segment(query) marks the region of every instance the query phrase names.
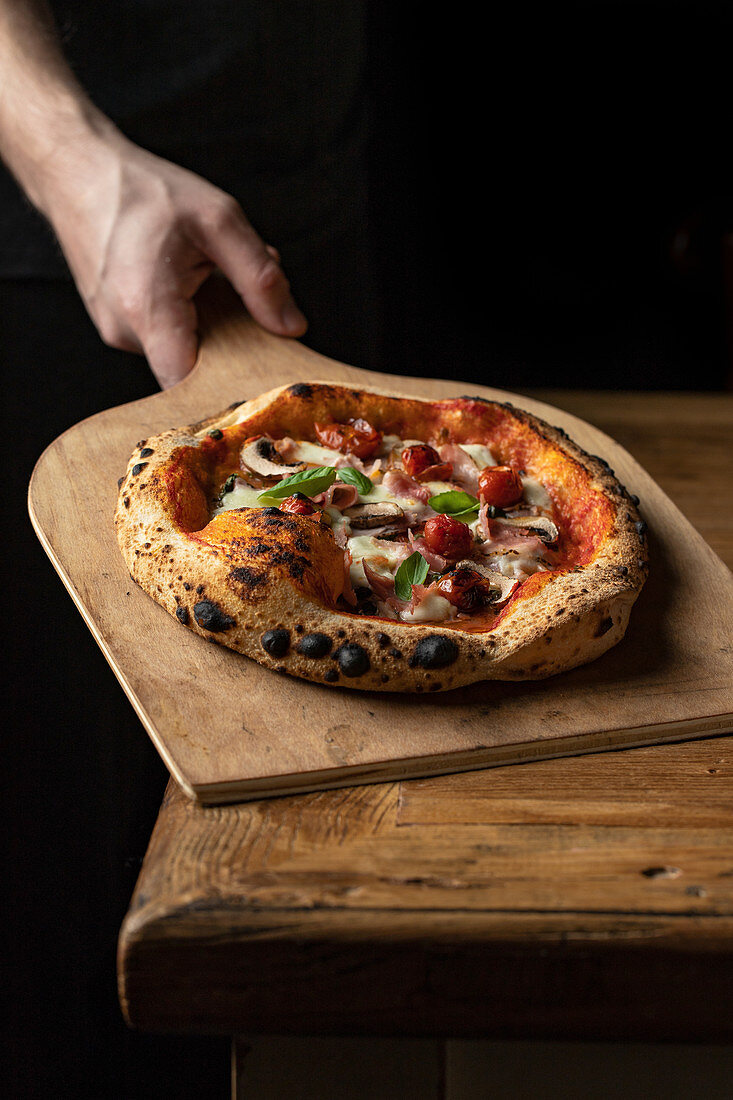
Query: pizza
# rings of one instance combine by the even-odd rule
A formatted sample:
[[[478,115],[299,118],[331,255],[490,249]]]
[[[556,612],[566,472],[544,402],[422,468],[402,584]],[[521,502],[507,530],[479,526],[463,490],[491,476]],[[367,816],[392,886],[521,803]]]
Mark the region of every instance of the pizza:
[[[222,414],[139,442],[120,482],[115,521],[119,544],[132,578],[185,627],[277,671],[332,686],[384,691],[442,691],[485,680],[537,680],[593,661],[622,639],[648,569],[646,526],[637,504],[602,458],[585,453],[565,432],[512,405],[470,396],[429,401],[379,390],[301,381],[227,408]]]

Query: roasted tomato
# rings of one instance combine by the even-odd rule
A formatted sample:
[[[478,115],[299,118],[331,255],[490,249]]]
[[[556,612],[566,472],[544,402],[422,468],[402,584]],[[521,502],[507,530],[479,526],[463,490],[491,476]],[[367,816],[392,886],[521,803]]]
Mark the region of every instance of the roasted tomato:
[[[462,566],[443,575],[437,582],[437,587],[441,595],[460,610],[466,612],[471,611],[489,602],[492,594],[491,588],[485,577],[477,571],[466,566]]]
[[[412,477],[417,479],[428,472],[429,480],[450,480],[453,472],[452,463],[443,463],[439,454],[434,448],[426,444],[418,444],[406,448],[402,451],[401,458],[405,471]]]
[[[514,469],[508,466],[486,466],[479,475],[479,496],[482,502],[496,507],[505,508],[518,502],[523,497],[523,485],[520,477]]]
[[[473,542],[472,534],[468,525],[447,515],[441,514],[425,522],[424,537],[429,549],[449,560],[457,560],[467,555],[471,550]]]
[[[365,420],[361,418],[349,420],[345,423],[314,424],[315,432],[319,442],[324,446],[333,450],[337,450],[345,454],[353,454],[362,459],[370,458],[380,446],[382,439],[382,434]]]
[[[303,515],[313,515],[318,511],[308,497],[301,493],[296,493],[283,500],[278,506],[283,511]]]

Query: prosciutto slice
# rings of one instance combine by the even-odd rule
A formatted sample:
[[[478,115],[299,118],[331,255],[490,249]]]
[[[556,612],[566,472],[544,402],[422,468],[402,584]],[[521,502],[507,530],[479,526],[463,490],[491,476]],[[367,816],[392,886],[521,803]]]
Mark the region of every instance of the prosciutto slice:
[[[477,497],[478,492],[479,468],[470,456],[458,444],[444,444],[438,448],[439,453],[444,462],[451,463],[453,470],[452,479],[468,492]]]
[[[401,469],[392,468],[385,473],[383,480],[384,487],[397,498],[413,498],[426,505],[432,494],[428,486],[421,484]]]
[[[391,576],[385,576],[378,573],[370,567],[367,561],[363,559],[362,567],[369,586],[378,598],[387,602],[397,598],[394,596],[395,586],[394,578]]]
[[[336,481],[326,491],[311,498],[314,502],[326,506],[332,506],[342,511],[346,508],[353,506],[358,500],[359,494],[355,486],[337,481]]]
[[[336,469],[347,467],[352,467],[371,479],[382,469],[382,463],[381,459],[371,459],[364,461],[357,456],[352,454],[347,454],[342,456],[334,462]]]
[[[449,563],[447,559],[430,548],[424,538],[414,536],[412,531],[408,531],[408,538],[410,542],[411,552],[417,551],[424,557],[432,571],[442,573],[448,569]]]

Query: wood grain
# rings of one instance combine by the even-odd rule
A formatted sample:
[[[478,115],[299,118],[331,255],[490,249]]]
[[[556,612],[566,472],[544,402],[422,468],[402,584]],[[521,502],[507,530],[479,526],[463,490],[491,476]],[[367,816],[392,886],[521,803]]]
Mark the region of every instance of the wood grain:
[[[197,807],[171,783],[120,939],[119,966],[121,1002],[130,1024],[144,1029],[265,1033],[716,1039],[732,1038],[731,987],[733,968],[733,841],[731,768],[733,737],[558,760],[410,783],[360,787],[216,808]],[[555,822],[521,816],[521,806],[547,787],[548,769],[580,805],[576,816],[570,794]],[[459,801],[461,785],[483,786],[485,803],[481,815],[447,812],[444,800],[422,801],[445,786]],[[620,806],[611,823],[588,821],[584,795],[605,780],[604,803]],[[688,790],[691,769],[701,782],[720,786],[703,821]],[[664,798],[678,808],[675,822],[654,821],[659,797],[653,776],[662,775]],[[502,802],[493,796],[514,779],[514,822],[506,823]],[[635,800],[624,817],[628,776],[634,776]],[[622,755],[627,765],[625,775],[608,764]]]
[[[266,334],[223,295],[208,300],[208,322],[197,369],[175,389],[91,418],[64,434],[41,456],[30,487],[30,513],[41,540],[172,774],[191,797],[210,803],[476,768],[487,765],[714,733],[730,728],[733,705],[731,653],[724,643],[733,606],[730,573],[648,475],[623,449],[585,421],[529,398],[523,404],[563,427],[589,450],[602,454],[638,496],[650,528],[652,575],[636,607],[625,641],[596,664],[538,684],[479,684],[470,689],[425,698],[348,692],[277,676],[258,665],[186,632],[128,579],[111,526],[117,479],[136,441],[173,424],[187,423],[285,381],[318,377],[376,384],[425,396],[461,394],[466,383],[375,375],[325,359],[301,345]],[[506,399],[511,393],[483,388],[481,393]]]

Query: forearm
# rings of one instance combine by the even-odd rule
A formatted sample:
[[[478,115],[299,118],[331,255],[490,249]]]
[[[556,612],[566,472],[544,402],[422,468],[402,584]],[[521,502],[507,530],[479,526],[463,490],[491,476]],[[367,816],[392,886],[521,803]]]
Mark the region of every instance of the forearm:
[[[79,168],[92,165],[105,145],[124,140],[110,121],[94,105],[79,84],[64,57],[50,10],[45,0],[0,0],[0,155],[34,205],[51,218],[54,197],[85,175]]]

